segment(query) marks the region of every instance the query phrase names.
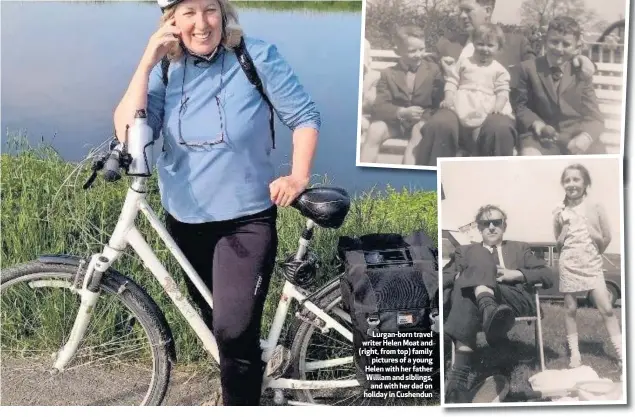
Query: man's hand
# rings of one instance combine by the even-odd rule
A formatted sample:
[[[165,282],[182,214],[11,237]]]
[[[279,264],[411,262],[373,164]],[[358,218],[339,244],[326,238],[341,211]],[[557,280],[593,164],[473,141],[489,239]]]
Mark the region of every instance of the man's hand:
[[[546,147],[550,147],[554,145],[558,138],[558,133],[555,128],[540,121],[534,122],[534,131],[539,141],[542,145]]]
[[[513,283],[521,280],[525,277],[519,270],[515,270],[507,269],[501,267],[497,267],[497,282],[502,283]]]
[[[456,62],[455,59],[449,56],[445,56],[440,59],[440,65],[444,74],[446,75],[449,74],[452,70]]]
[[[593,62],[587,57],[583,55],[578,55],[573,58],[572,63],[575,68],[580,68],[580,73],[585,81],[591,81],[595,72],[595,66]]]
[[[444,109],[448,109],[453,110],[454,108],[454,97],[452,96],[447,96],[440,104],[440,108]]]
[[[424,111],[423,107],[415,106],[411,106],[409,107],[400,109],[398,112],[398,115],[401,120],[412,122],[416,122],[420,120],[423,115]]]

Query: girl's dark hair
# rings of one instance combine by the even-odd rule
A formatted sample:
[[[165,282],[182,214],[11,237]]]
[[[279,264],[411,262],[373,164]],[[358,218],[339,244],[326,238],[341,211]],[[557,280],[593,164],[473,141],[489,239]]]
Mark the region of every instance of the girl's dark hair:
[[[579,171],[581,175],[585,185],[585,189],[583,195],[586,196],[587,194],[587,188],[591,186],[591,179],[590,174],[587,168],[580,164],[571,164],[564,169],[561,175],[561,185],[564,185],[564,181],[565,177],[567,171],[574,170]],[[567,199],[565,195],[564,202],[566,205]]]

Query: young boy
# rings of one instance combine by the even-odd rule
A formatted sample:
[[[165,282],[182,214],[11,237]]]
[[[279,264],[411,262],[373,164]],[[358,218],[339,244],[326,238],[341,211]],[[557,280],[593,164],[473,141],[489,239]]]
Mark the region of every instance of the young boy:
[[[571,17],[561,16],[553,19],[548,26],[545,42],[545,55],[541,57],[521,63],[519,74],[518,93],[514,106],[518,123],[520,155],[602,154],[607,152],[600,140],[604,127],[604,120],[600,111],[592,82],[581,74],[579,68],[573,65],[572,58],[577,55],[580,45],[581,30],[579,24]]]
[[[400,57],[399,62],[394,66],[383,70],[377,84],[376,97],[371,113],[372,122],[367,130],[365,141],[361,150],[360,161],[365,162],[375,163],[381,144],[390,137],[411,137],[411,134],[419,134],[421,124],[419,122],[426,119],[431,111],[438,108],[443,95],[443,79],[440,67],[426,52],[426,46],[423,29],[415,26],[406,26],[397,30],[396,52]]]

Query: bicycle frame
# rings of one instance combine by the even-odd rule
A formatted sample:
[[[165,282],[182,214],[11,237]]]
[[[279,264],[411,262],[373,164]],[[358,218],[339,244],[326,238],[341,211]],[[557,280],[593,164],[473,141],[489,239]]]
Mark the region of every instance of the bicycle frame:
[[[59,352],[54,367],[57,371],[62,371],[76,351],[84,335],[100,292],[91,291],[89,287],[99,288],[98,281],[103,273],[119,258],[129,244],[154,276],[217,363],[219,362],[219,354],[216,339],[201,317],[180,291],[177,284],[158,258],[135,225],[135,221],[140,211],[144,214],[153,228],[211,308],[214,308],[211,293],[150,206],[146,199],[147,190],[146,186],[147,178],[136,177],[129,188],[116,226],[108,243],[99,254],[93,254],[87,268],[80,293],[81,297],[81,304],[71,332],[67,342]],[[282,293],[267,339],[261,340],[262,358],[265,363],[269,361],[280,337],[290,304],[295,299],[326,324],[324,330],[332,328],[342,334],[347,340],[352,341],[352,333],[307,298],[305,294],[289,281],[285,280]],[[310,381],[281,378],[273,379],[265,375],[262,388],[289,389],[320,389],[354,387],[359,385],[356,379],[345,381]],[[327,368],[353,362],[353,356],[346,358],[311,362],[311,368]],[[310,241],[301,237],[295,259],[303,259]],[[307,219],[307,228],[314,228],[314,223]]]

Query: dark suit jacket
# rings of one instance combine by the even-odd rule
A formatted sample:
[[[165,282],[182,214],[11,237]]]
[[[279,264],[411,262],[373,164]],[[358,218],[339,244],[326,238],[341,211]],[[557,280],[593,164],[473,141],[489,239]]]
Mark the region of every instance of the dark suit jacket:
[[[525,276],[527,283],[519,283],[513,284],[517,287],[528,285],[532,286],[537,283],[542,283],[543,289],[547,289],[553,287],[553,272],[545,263],[531,252],[529,245],[523,242],[504,240],[502,244],[503,261],[507,269],[518,270]],[[443,273],[443,288],[452,288],[456,274],[464,270],[467,266],[464,259],[466,254],[475,247],[482,247],[482,243],[474,243],[472,244],[459,246],[455,251],[451,257],[451,261],[445,267]]]
[[[400,123],[396,113],[400,107],[418,106],[431,111],[424,114],[424,120],[428,117],[428,113],[438,108],[443,96],[443,80],[440,67],[433,59],[425,58],[416,72],[413,90],[410,94],[406,81],[406,71],[401,62],[382,71],[380,79],[377,84],[376,97],[372,112],[372,119],[381,120],[390,125],[395,125]]]
[[[533,59],[537,56],[528,39],[521,34],[506,33],[504,46],[495,59],[504,66],[510,74],[511,79],[510,82],[510,100],[515,94],[516,87],[518,76],[518,67],[520,63],[526,60]],[[441,37],[438,41],[436,46],[432,52],[436,54],[439,59],[447,55],[457,60],[468,39],[468,35],[464,34],[453,34]]]
[[[580,77],[577,70],[570,65],[571,70],[565,72],[560,80],[559,93],[556,92],[551,76],[550,67],[545,56],[533,60],[524,62],[520,65],[518,95],[513,104],[517,118],[520,135],[529,134],[531,125],[537,120],[541,120],[554,128],[566,137],[571,137],[583,132],[588,133],[594,140],[598,140],[604,129],[604,118],[599,108],[593,85],[591,80],[586,81]]]

